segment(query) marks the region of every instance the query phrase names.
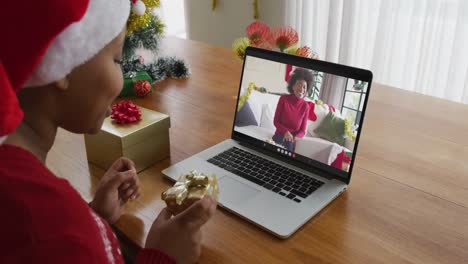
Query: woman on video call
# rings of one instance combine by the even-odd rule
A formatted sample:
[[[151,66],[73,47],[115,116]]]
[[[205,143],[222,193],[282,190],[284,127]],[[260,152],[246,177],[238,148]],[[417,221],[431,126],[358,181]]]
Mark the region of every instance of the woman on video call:
[[[309,105],[304,99],[305,95],[311,96],[314,79],[312,71],[301,68],[296,68],[288,81],[287,89],[289,93],[280,97],[274,118],[274,125],[276,129],[273,139],[276,143],[282,145],[289,151],[294,152],[295,138],[302,138],[306,132],[308,112],[309,112]]]

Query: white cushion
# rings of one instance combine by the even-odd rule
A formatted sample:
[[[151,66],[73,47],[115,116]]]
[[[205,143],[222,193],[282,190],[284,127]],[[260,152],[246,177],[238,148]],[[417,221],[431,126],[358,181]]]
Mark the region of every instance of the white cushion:
[[[324,104],[322,105],[318,105],[316,104],[314,109],[315,115],[316,113],[317,118],[315,121],[309,120],[308,121],[307,131],[306,136],[313,137],[319,137],[314,131],[315,129],[319,127],[324,118],[326,117],[330,110],[328,106],[329,105]]]
[[[278,95],[273,95],[269,94],[261,93],[257,91],[253,90],[248,100],[250,106],[257,122],[259,125],[261,122],[262,112],[262,108],[264,104],[268,104],[273,108],[271,109],[273,113],[277,110],[276,109],[278,103],[279,97]]]
[[[274,125],[274,117],[275,111],[273,111],[273,106],[269,104],[263,104],[262,107],[262,113],[260,123],[260,127],[266,128],[270,130],[276,130],[276,128]]]
[[[296,139],[296,143],[295,152],[300,155],[310,158],[328,165],[331,165],[336,158],[338,154],[342,152],[343,147],[337,144],[324,139],[312,137],[305,137]]]

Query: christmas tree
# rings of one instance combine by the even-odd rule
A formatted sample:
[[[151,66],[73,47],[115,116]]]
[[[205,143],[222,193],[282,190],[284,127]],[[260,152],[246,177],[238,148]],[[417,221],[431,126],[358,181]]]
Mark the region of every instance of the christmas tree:
[[[122,69],[124,74],[125,81],[124,88],[120,96],[136,95],[143,96],[147,94],[139,92],[144,85],[142,82],[146,81],[152,84],[163,80],[167,78],[187,78],[190,74],[190,70],[183,60],[172,57],[157,57],[157,53],[159,49],[160,42],[164,32],[165,25],[159,17],[157,13],[160,6],[160,0],[131,0],[132,6],[132,10],[127,25],[127,31],[123,51]],[[149,51],[150,56],[146,55],[146,57],[142,55],[143,51]],[[149,62],[145,64],[145,59]]]

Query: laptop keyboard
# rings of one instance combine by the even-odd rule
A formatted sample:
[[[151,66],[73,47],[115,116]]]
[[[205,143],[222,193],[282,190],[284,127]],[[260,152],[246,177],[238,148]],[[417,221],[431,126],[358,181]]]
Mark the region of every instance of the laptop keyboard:
[[[282,196],[284,196],[298,203],[310,195],[325,183],[298,172],[238,148],[233,147],[207,160],[210,163],[255,183]]]

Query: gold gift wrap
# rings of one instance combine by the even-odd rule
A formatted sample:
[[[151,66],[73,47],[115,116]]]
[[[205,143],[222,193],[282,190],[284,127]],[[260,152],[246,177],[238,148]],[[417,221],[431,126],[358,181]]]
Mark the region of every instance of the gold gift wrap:
[[[85,135],[85,142],[88,161],[105,170],[109,168],[115,160],[121,157],[125,157],[134,161],[137,173],[157,162],[170,156],[169,130],[170,126],[170,120],[169,116],[155,111],[140,107],[142,115],[140,121],[128,124],[116,124],[109,116],[105,119],[100,132],[94,135]]]
[[[162,198],[166,203],[169,209],[173,214],[177,214],[183,211],[195,202],[201,199],[206,195],[209,195],[217,201],[219,190],[215,175],[205,175],[194,170],[180,177],[174,186],[162,193]]]

